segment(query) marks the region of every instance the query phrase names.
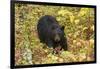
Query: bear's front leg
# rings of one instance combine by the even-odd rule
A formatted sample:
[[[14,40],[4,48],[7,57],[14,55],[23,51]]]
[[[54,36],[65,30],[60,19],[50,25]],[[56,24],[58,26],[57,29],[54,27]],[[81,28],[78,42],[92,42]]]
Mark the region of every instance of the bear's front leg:
[[[68,50],[67,47],[67,40],[65,39],[61,41],[60,44],[61,46],[65,51]]]
[[[53,43],[52,40],[48,39],[47,38],[46,43],[50,49],[51,48],[53,47]]]

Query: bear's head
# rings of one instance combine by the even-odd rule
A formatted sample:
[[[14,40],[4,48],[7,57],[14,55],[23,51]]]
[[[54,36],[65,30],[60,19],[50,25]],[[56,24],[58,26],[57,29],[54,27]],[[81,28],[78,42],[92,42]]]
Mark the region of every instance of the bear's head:
[[[54,41],[55,42],[59,42],[64,36],[64,26],[60,27],[61,26],[54,26],[52,27],[52,31],[51,35],[52,33],[52,38]]]

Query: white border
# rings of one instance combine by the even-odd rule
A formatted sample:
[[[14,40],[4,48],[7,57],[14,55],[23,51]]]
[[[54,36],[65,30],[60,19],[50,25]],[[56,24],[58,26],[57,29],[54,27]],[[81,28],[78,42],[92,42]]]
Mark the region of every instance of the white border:
[[[0,0],[0,69],[9,69],[10,67],[9,68],[10,64],[10,0]],[[97,39],[97,64],[91,64],[77,65],[60,66],[46,67],[40,67],[37,69],[52,69],[50,68],[55,69],[81,69],[79,68],[84,69],[99,69],[100,61],[100,35],[99,37],[100,33],[100,2],[99,0],[26,0],[28,1],[34,1],[49,2],[62,3],[77,4],[93,5],[97,5],[97,36],[98,34]],[[38,68],[33,68],[36,69]],[[23,0],[25,1],[27,1],[25,0]]]

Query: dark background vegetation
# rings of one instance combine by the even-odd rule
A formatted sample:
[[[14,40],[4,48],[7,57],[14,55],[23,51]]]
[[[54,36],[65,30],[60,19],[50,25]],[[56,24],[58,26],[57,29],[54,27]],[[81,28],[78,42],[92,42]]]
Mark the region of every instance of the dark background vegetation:
[[[83,8],[77,7],[59,6],[55,6],[41,5],[23,4],[16,4],[15,7],[15,43],[15,64],[18,65],[23,65],[38,64],[42,64],[59,63],[64,63],[77,62],[90,61],[94,61],[94,9],[92,8]],[[37,34],[37,24],[40,17],[46,15],[51,15],[55,17],[61,26],[64,25],[65,27],[64,31],[67,39],[68,47],[68,51],[62,51],[58,54],[54,54],[52,53],[52,49],[48,48],[45,44],[41,43],[40,42],[40,41]]]

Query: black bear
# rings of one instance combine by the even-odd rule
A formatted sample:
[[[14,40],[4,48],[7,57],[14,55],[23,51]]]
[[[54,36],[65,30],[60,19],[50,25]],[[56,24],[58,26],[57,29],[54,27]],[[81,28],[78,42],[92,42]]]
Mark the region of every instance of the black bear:
[[[63,49],[66,50],[67,50],[67,42],[65,37],[63,36],[65,36],[64,31],[64,26],[61,27],[58,23],[55,17],[54,17],[50,15],[44,15],[46,16],[42,16],[39,20],[37,26],[38,34],[40,41],[40,42],[45,43],[46,43],[48,47],[53,47],[54,51],[55,49],[56,51],[57,52]]]

